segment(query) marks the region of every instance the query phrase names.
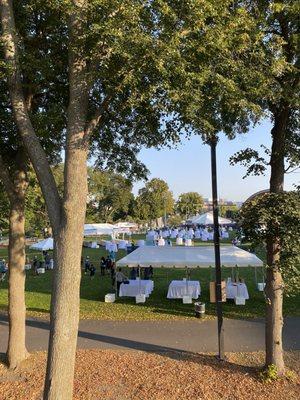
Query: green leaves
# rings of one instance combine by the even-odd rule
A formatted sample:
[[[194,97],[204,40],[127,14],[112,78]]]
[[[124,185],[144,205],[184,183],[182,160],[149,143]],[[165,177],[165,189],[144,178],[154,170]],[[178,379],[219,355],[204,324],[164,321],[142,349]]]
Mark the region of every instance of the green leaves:
[[[185,218],[188,216],[192,216],[198,213],[200,213],[204,204],[204,201],[202,197],[199,193],[195,192],[188,192],[186,193],[182,193],[179,197],[177,202],[176,203],[176,207],[181,216]]]
[[[151,221],[164,216],[165,213],[169,214],[173,211],[174,205],[174,201],[172,193],[169,189],[168,184],[162,180],[157,178],[155,178],[146,183],[145,187],[139,190],[139,194],[136,200],[136,204],[135,215],[141,220],[147,221]]]
[[[300,237],[299,233],[300,229],[300,191],[284,192],[278,194],[272,193],[263,194],[244,204],[241,210],[240,215],[242,227],[246,237],[256,245],[260,245],[270,238],[277,237],[280,241],[280,263],[279,267],[282,271],[285,280],[286,290],[291,292],[300,289]]]

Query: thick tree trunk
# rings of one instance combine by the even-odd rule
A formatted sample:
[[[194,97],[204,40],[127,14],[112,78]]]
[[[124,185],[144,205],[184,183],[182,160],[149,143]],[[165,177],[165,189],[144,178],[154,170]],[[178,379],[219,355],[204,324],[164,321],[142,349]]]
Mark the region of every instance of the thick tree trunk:
[[[280,261],[280,240],[276,237],[270,237],[267,241],[267,262],[266,285],[265,291],[266,297],[266,336],[265,340],[266,344],[266,366],[275,365],[280,376],[285,373],[285,367],[283,357],[282,332],[283,322],[283,312],[282,308],[283,300],[283,281],[281,273],[279,269]],[[283,191],[284,179],[284,162],[286,129],[289,115],[288,108],[283,106],[281,110],[275,113],[274,118],[274,126],[272,130],[272,148],[270,166],[271,164],[270,193],[279,193]]]
[[[74,8],[69,21],[70,36],[69,63],[70,98],[69,102],[66,155],[64,177],[64,195],[61,222],[59,232],[55,237],[56,243],[56,269],[52,295],[50,335],[47,368],[44,392],[44,400],[71,400],[73,393],[73,382],[79,318],[81,269],[81,260],[83,237],[83,228],[85,219],[87,196],[87,157],[88,151],[85,133],[88,99],[88,85],[86,72],[86,63],[81,49],[76,47],[77,39],[81,36],[85,17],[84,12],[85,0],[74,0]]]
[[[81,253],[83,237],[83,228],[85,213],[85,202],[76,200],[79,193],[85,192],[85,188],[78,184],[78,188],[69,204],[70,209],[66,210],[65,221],[56,242],[55,268],[56,268],[53,288],[51,310],[51,321],[47,368],[44,395],[44,399],[50,400],[58,400],[72,399],[73,389],[73,381],[76,349],[79,317],[79,311],[81,268]],[[82,182],[83,186],[87,182]]]
[[[9,324],[9,337],[7,355],[9,368],[13,369],[18,368],[21,362],[26,358],[27,354],[25,339],[25,321],[26,317],[25,294],[25,279],[26,277],[24,268],[25,266],[25,217],[24,213],[25,209],[25,199],[23,194],[19,194],[17,198],[10,200],[10,216],[9,220],[10,224],[9,233],[9,292],[8,296],[9,300],[8,304]]]

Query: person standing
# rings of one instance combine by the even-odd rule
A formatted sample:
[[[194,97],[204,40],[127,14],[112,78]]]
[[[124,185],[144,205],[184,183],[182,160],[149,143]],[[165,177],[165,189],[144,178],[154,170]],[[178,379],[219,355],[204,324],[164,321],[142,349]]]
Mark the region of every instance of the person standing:
[[[89,271],[91,263],[90,265],[90,261],[89,256],[86,256],[85,263],[85,273],[86,275],[88,271]]]
[[[93,264],[91,264],[89,269],[90,273],[90,278],[93,279],[95,275],[96,269]]]
[[[117,273],[116,273],[117,289],[117,293],[119,293],[120,286],[124,281],[128,281],[128,278],[123,273],[121,269],[122,268],[119,268]]]
[[[100,262],[100,267],[101,275],[103,276],[105,275],[106,265],[106,261],[104,256],[102,256]]]

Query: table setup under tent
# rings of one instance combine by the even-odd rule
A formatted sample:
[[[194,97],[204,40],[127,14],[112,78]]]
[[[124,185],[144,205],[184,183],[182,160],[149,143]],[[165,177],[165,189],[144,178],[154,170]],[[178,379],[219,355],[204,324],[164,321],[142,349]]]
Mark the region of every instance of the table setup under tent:
[[[139,272],[138,276],[141,276],[140,268],[146,268],[151,265],[154,268],[162,268],[171,269],[176,268],[185,270],[186,276],[182,281],[178,280],[174,280],[170,282],[167,295],[167,299],[182,299],[184,303],[190,303],[201,295],[201,282],[190,280],[190,270],[205,268],[209,268],[211,272],[210,287],[210,298],[211,302],[215,302],[215,284],[213,276],[215,263],[214,246],[181,247],[179,246],[170,247],[160,246],[144,246],[137,249],[115,263],[119,267],[138,268]],[[239,282],[239,268],[253,267],[256,285],[260,288],[263,283],[257,283],[257,269],[260,269],[264,281],[264,263],[254,254],[235,246],[220,246],[222,268],[231,269],[231,276],[224,284],[224,302],[227,299],[233,299],[236,304],[245,304],[245,300],[249,299],[248,289],[244,282]],[[153,281],[144,281],[139,279],[136,281],[130,281],[126,284],[122,283],[120,289],[121,297],[127,294],[131,297],[136,297],[137,302],[145,302],[146,298],[150,295],[154,287]]]

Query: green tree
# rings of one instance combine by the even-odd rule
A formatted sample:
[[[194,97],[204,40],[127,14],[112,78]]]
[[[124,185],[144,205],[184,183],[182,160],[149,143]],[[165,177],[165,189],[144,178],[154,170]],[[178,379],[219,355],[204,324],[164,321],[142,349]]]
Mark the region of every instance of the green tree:
[[[299,29],[299,5],[293,1],[243,1],[203,2],[197,0],[183,4],[173,1],[168,2],[168,7],[161,6],[157,12],[157,17],[165,27],[161,32],[162,38],[172,37],[173,51],[165,51],[164,73],[169,83],[165,85],[173,115],[179,115],[181,122],[187,125],[187,131],[199,133],[208,144],[217,137],[218,132],[223,132],[231,139],[239,133],[247,132],[249,126],[264,117],[269,116],[273,124],[271,132],[272,148],[267,151],[271,170],[270,181],[270,192],[278,194],[283,191],[284,173],[287,168],[295,168],[299,163]],[[266,316],[266,365],[275,364],[279,374],[284,374],[284,366],[282,344],[282,302],[284,285],[279,267],[281,255],[280,240],[275,236],[269,236],[267,243]],[[256,173],[266,168],[266,164],[257,152],[250,148],[237,155],[233,161],[255,161],[250,167],[250,171]]]
[[[195,192],[188,192],[180,195],[177,202],[176,203],[176,209],[177,209],[181,216],[187,219],[189,217],[187,216],[192,216],[201,212],[204,202],[203,198],[199,193]]]
[[[161,49],[154,34],[156,21],[148,3],[129,1],[124,5],[123,1],[78,0],[55,2],[1,0],[1,19],[3,54],[6,65],[6,76],[11,103],[17,128],[37,176],[45,201],[56,244],[55,253],[55,265],[51,311],[49,350],[44,395],[44,399],[72,399],[75,354],[79,315],[80,264],[87,195],[87,160],[89,155],[98,154],[98,163],[113,164],[119,162],[124,170],[132,168],[136,171],[141,165],[134,160],[140,146],[160,146],[177,138],[177,133],[170,134],[170,124],[163,124],[167,119],[167,111],[160,100],[162,96],[159,86]],[[63,194],[60,193],[51,168],[52,160],[43,143],[50,138],[64,146],[65,152]],[[26,97],[26,92],[30,92],[30,101],[41,113],[37,119],[30,111]],[[64,125],[60,135],[52,134],[56,121],[62,121]],[[48,124],[47,129],[41,129],[39,125],[44,116]],[[47,39],[41,47],[40,38]],[[96,152],[100,142],[100,155]],[[102,161],[101,154],[107,155]]]
[[[161,179],[155,178],[146,183],[145,187],[139,190],[139,193],[136,199],[136,215],[140,220],[149,221],[151,226],[155,219],[157,223],[158,218],[163,217],[168,214],[172,213],[174,206],[174,201],[172,193],[169,189],[168,184]]]
[[[121,175],[106,171],[102,172],[97,170],[89,169],[88,177],[89,197],[87,208],[87,217],[90,222],[112,222],[121,218],[125,218],[128,214],[131,202],[133,197],[132,190],[132,184],[130,180]]]

